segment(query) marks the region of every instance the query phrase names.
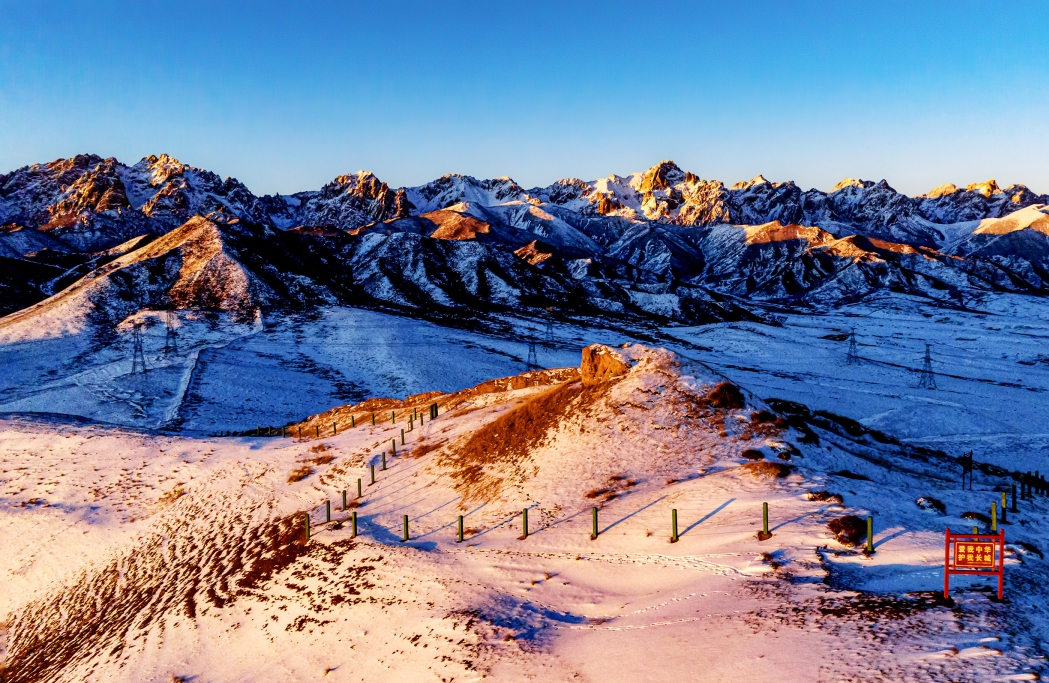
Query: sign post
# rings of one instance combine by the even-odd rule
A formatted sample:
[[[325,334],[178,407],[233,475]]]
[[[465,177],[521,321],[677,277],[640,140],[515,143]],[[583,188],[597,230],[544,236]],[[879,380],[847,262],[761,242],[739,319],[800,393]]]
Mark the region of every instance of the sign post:
[[[949,598],[949,578],[951,574],[968,575],[993,575],[998,577],[998,586],[997,595],[999,600],[1003,599],[1005,546],[1004,529],[1000,527],[997,534],[954,534],[947,528],[945,538],[944,599]]]

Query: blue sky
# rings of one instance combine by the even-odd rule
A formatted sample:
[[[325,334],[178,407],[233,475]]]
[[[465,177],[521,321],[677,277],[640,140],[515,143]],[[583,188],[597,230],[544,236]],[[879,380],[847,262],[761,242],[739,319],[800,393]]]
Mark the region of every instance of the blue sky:
[[[509,175],[528,188],[571,175],[586,179],[643,169],[667,157],[702,177],[733,182],[756,175],[826,189],[845,176],[888,180],[895,188],[915,195],[947,181],[961,185],[994,177],[1003,185],[1019,181],[1042,193],[1049,192],[1049,23],[1042,3],[761,3],[398,3],[279,3],[0,2],[0,172],[86,151],[132,163],[146,154],[166,152],[187,163],[237,177],[257,194],[315,189],[340,173],[368,169],[393,186],[420,184],[450,171],[485,177]]]

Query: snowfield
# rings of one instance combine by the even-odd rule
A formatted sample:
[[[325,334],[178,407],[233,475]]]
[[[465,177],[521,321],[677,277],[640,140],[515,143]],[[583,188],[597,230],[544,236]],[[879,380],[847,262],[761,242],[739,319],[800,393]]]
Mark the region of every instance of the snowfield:
[[[942,324],[902,298],[880,315],[790,316],[784,325],[663,330],[661,343],[588,347],[580,365],[581,332],[559,325],[542,364],[565,369],[521,372],[521,342],[356,311],[333,310],[316,320],[244,328],[221,339],[187,331],[179,344],[200,346],[192,381],[178,410],[183,431],[158,431],[159,403],[120,425],[53,415],[8,415],[0,424],[0,593],[1,637],[7,681],[730,680],[833,681],[1037,680],[1045,668],[1045,497],[1020,501],[1008,524],[1006,602],[991,601],[990,579],[954,579],[954,602],[940,599],[943,531],[987,524],[961,515],[987,511],[1011,479],[979,473],[973,491],[960,490],[955,455],[931,438],[953,429],[975,441],[985,426],[971,418],[936,425],[935,414],[876,421],[895,390],[908,414],[925,399],[957,402],[974,416],[992,400],[1016,407],[1015,386],[937,376],[937,391],[908,388],[914,373],[873,364],[939,329],[946,363],[947,336],[967,337],[981,323],[1001,328],[983,347],[955,341],[955,362],[993,347],[997,354],[951,373],[973,378],[1025,358],[1042,319],[1035,305],[1011,299],[981,313],[952,312]],[[312,355],[327,347],[324,363],[358,383],[339,401],[325,372],[308,387],[292,390],[295,368],[267,393],[262,379],[302,348]],[[239,375],[260,402],[283,396],[266,425],[287,425],[287,437],[208,437],[205,421],[232,430],[261,412],[224,415],[245,399],[233,393]],[[848,515],[875,517],[874,555],[835,537],[826,524]],[[864,362],[880,370],[871,387],[860,378],[872,368],[839,365],[848,344],[822,337],[855,324]],[[59,414],[106,381],[42,393]],[[1036,469],[998,449],[984,457],[1009,468]],[[771,539],[759,540],[762,502],[769,503]],[[1023,416],[1009,416],[1019,438],[1036,439],[1033,423],[1023,437]],[[680,539],[671,543],[671,510],[677,510]],[[944,511],[919,508],[918,498],[939,500]],[[5,350],[31,358],[31,342]],[[456,542],[457,516],[463,515],[465,542]],[[311,539],[305,540],[304,514],[311,516]],[[889,433],[871,432],[848,416]],[[798,354],[783,352],[793,338]]]

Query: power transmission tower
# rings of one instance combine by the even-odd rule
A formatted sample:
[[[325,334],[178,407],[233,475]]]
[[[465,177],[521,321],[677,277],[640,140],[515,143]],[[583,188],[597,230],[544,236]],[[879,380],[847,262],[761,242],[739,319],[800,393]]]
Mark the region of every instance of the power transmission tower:
[[[935,376],[933,372],[930,351],[930,344],[926,342],[926,348],[923,367],[918,386],[921,388],[933,390],[937,388],[936,385]]]
[[[132,333],[133,345],[132,374],[139,374],[146,372],[146,365],[141,334],[141,327],[139,323],[135,323]]]
[[[552,320],[548,319],[546,320],[545,335],[545,342],[547,346],[551,346],[553,342],[553,333],[554,329]]]
[[[178,349],[177,344],[177,333],[175,325],[175,316],[174,312],[169,310],[165,312],[166,339],[163,349],[164,354],[173,353],[177,353]]]
[[[849,338],[849,345],[847,357],[847,362],[849,365],[858,364],[860,361],[858,354],[855,330],[854,327],[851,331]]]
[[[528,355],[526,364],[528,369],[534,369],[538,368],[537,353],[537,346],[535,332],[535,328],[529,328],[529,336],[527,337],[528,349]]]

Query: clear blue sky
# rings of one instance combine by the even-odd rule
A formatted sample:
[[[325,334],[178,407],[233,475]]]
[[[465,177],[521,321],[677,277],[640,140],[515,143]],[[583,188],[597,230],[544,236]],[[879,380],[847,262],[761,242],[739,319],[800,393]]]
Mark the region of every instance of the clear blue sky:
[[[451,171],[483,177],[509,175],[528,188],[568,176],[592,178],[641,170],[667,157],[702,177],[733,182],[759,174],[826,190],[844,176],[883,179],[913,195],[945,182],[1021,182],[1044,194],[1049,185],[1049,3],[966,2],[686,3],[403,3],[35,2],[0,0],[0,172],[86,151],[132,163],[146,154],[166,152],[187,163],[237,177],[257,194],[318,188],[337,174],[366,168],[394,186],[419,184]]]

